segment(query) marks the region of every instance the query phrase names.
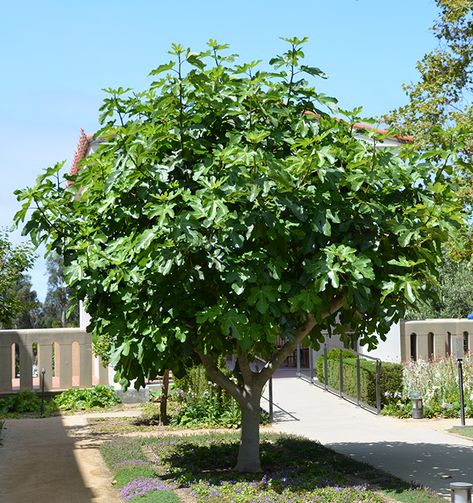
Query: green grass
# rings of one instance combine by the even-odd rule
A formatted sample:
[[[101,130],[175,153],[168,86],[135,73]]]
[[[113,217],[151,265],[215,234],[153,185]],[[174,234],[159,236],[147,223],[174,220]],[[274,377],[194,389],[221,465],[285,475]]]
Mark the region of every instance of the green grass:
[[[144,495],[132,499],[127,501],[139,503],[180,503],[181,500],[176,495],[173,491],[167,490],[161,490],[159,491],[154,491]]]
[[[448,430],[448,431],[455,434],[460,435],[467,438],[473,439],[473,426],[455,426]]]
[[[365,464],[339,454],[315,442],[301,437],[264,433],[261,437],[261,455],[263,474],[240,474],[233,471],[238,450],[239,434],[219,432],[210,434],[175,435],[147,438],[119,438],[103,445],[101,450],[105,460],[114,473],[119,488],[124,489],[134,478],[147,477],[159,480],[173,488],[177,487],[186,488],[197,502],[214,503],[245,503],[249,501],[271,501],[276,503],[316,501],[335,503],[397,501],[407,503],[438,503],[444,501],[432,493],[412,485]],[[160,502],[166,491],[158,490],[141,497],[135,501]]]

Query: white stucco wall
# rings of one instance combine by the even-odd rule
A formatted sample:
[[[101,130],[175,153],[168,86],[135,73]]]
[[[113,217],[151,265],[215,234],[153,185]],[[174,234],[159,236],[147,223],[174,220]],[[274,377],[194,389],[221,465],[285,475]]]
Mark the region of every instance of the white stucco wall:
[[[359,345],[359,352],[370,356],[378,358],[384,361],[400,363],[401,361],[401,346],[400,323],[395,323],[386,336],[386,341],[380,341],[377,348],[369,352],[366,347]]]
[[[85,312],[83,303],[84,302],[80,301],[79,306],[79,324],[80,328],[86,329],[86,328],[90,322],[90,316],[89,314]]]

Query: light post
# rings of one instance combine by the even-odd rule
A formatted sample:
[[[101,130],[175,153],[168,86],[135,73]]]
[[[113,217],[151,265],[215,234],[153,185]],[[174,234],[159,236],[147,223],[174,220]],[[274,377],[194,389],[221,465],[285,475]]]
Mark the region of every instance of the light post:
[[[461,426],[465,426],[465,414],[464,397],[463,380],[462,359],[463,358],[459,358],[457,359],[458,367],[459,382],[460,392],[460,408],[461,422]]]

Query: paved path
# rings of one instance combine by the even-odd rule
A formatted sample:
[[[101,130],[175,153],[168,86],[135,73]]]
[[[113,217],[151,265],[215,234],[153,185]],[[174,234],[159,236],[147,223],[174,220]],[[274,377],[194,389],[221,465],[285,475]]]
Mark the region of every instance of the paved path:
[[[87,424],[87,415],[70,416],[35,419],[6,420],[7,427],[3,444],[0,448],[0,503],[24,503],[28,502],[47,503],[114,503],[121,500],[112,485],[112,478],[98,450],[99,445],[95,440],[80,433]],[[127,410],[117,415],[132,415]]]
[[[460,425],[460,420],[400,420],[388,417],[378,416],[363,410],[303,380],[287,376],[288,372],[280,371],[273,381],[273,390],[274,402],[285,411],[275,408],[275,429],[282,432],[302,435],[321,442],[339,452],[383,469],[405,480],[416,482],[431,488],[444,497],[449,495],[449,484],[454,481],[473,482],[473,441],[447,434],[445,430],[453,425]],[[472,424],[471,420],[466,424]]]

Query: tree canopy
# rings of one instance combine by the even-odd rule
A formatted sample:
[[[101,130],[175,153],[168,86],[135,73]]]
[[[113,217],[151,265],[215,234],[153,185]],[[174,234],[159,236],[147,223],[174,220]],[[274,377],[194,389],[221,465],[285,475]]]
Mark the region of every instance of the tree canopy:
[[[409,101],[386,116],[388,123],[399,128],[402,133],[413,135],[415,148],[449,148],[449,144],[459,142],[463,145],[459,150],[462,154],[457,161],[455,173],[458,177],[460,194],[471,212],[473,208],[473,170],[472,166],[473,138],[473,0],[435,0],[439,10],[439,17],[434,23],[432,30],[438,41],[438,47],[424,56],[417,64],[419,75],[419,81],[403,85]],[[463,238],[466,258],[471,258],[471,244],[472,238],[470,230]]]
[[[29,306],[27,300],[16,294],[16,286],[22,282],[23,274],[33,263],[34,255],[31,245],[25,244],[13,245],[9,239],[8,232],[2,230],[0,233],[0,324],[7,325],[15,319],[21,310]]]
[[[3,329],[19,329],[44,328],[43,319],[43,313],[42,304],[39,300],[36,292],[33,287],[29,274],[22,273],[17,281],[8,288],[7,295],[19,307],[12,312],[13,318],[4,318],[0,326]]]
[[[471,263],[467,261],[456,261],[445,254],[441,265],[439,268],[439,281],[431,287],[435,289],[436,294],[432,296],[426,296],[425,301],[417,303],[414,309],[409,309],[406,315],[406,319],[451,318],[464,318],[473,313],[473,268]]]
[[[388,118],[390,122],[401,126],[406,133],[413,134],[415,144],[421,146],[442,144],[450,137],[445,135],[445,131],[461,128],[469,133],[466,147],[471,155],[473,147],[473,109],[472,105],[473,87],[473,0],[436,0],[440,13],[439,19],[434,24],[432,30],[439,42],[438,47],[424,56],[417,64],[419,78],[417,82],[403,85],[409,100],[407,104],[394,111]]]
[[[48,289],[43,308],[44,309],[43,322],[44,327],[73,327],[79,325],[79,311],[78,302],[72,300],[70,290],[67,286],[65,281],[64,262],[63,257],[57,253],[53,253],[48,256],[47,262],[48,282]]]
[[[242,436],[237,469],[253,471],[259,469],[258,431],[260,399],[264,383],[302,340],[317,346],[323,339],[323,330],[332,325],[342,336],[348,328],[355,331],[362,343],[374,347],[389,328],[422,293],[426,278],[436,274],[442,243],[463,219],[450,174],[457,155],[451,151],[422,152],[383,148],[383,135],[353,127],[355,114],[338,112],[335,99],[318,92],[305,79],[325,76],[319,68],[302,65],[304,40],[288,39],[289,50],[270,61],[271,71],[262,70],[258,62],[243,64],[225,52],[227,47],[210,40],[208,50],[196,53],[173,44],[170,61],[150,72],[154,80],[146,91],[135,93],[128,89],[110,89],[101,109],[100,147],[83,161],[78,175],[65,176],[67,183],[57,183],[62,164],[45,170],[34,187],[17,192],[23,206],[15,218],[20,222],[32,208],[26,230],[33,239],[64,255],[68,282],[91,316],[90,331],[115,368],[123,386],[135,379],[138,386],[168,367],[179,375],[191,361],[201,360],[212,379],[236,398],[242,409]],[[237,355],[236,379],[226,377],[215,364],[220,355]],[[268,361],[259,373],[250,365],[256,355]]]
[[[441,279],[428,287],[437,292],[436,300],[426,299],[426,303],[421,303],[408,313],[409,318],[438,317],[463,317],[473,311],[473,300],[471,291],[465,278],[471,275],[473,268],[473,168],[472,160],[473,144],[473,0],[436,0],[440,16],[435,22],[432,29],[438,40],[438,47],[424,56],[417,64],[419,75],[418,81],[404,86],[408,99],[408,103],[385,117],[391,125],[400,128],[401,133],[413,135],[413,149],[449,148],[449,144],[458,144],[460,154],[452,174],[456,179],[458,193],[465,205],[468,222],[445,246],[443,263],[439,270]]]

